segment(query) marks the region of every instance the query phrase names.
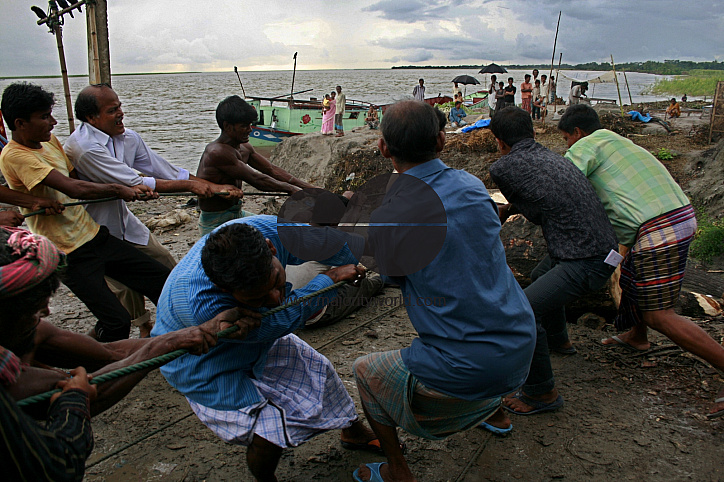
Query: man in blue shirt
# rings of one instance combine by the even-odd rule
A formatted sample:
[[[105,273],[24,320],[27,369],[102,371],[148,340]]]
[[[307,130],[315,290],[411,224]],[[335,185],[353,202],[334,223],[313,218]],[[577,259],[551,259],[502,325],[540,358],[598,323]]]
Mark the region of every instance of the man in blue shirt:
[[[355,480],[410,480],[414,478],[399,446],[396,427],[429,439],[441,439],[457,432],[475,427],[488,420],[487,426],[509,426],[510,422],[500,409],[502,396],[521,386],[526,379],[535,344],[536,330],[534,316],[526,298],[506,263],[505,252],[499,237],[500,225],[496,206],[480,180],[465,172],[449,168],[437,156],[445,144],[445,116],[429,105],[406,100],[387,109],[381,125],[383,138],[379,142],[380,151],[401,175],[389,189],[381,206],[371,215],[370,224],[381,226],[391,218],[386,212],[400,212],[400,222],[421,220],[430,225],[427,205],[404,195],[418,190],[397,187],[397,183],[406,178],[422,181],[434,191],[444,207],[446,231],[438,253],[428,265],[392,278],[400,285],[409,317],[418,335],[411,345],[401,350],[367,355],[356,360],[354,372],[365,412],[387,458],[387,464],[363,464],[354,473]],[[384,243],[387,227],[370,228],[370,244],[378,261],[404,271],[405,263],[390,264],[389,260],[410,259],[406,243]],[[412,213],[412,206],[417,202],[422,212]]]
[[[200,357],[181,357],[160,369],[168,382],[186,396],[190,405],[201,421],[224,441],[248,446],[246,463],[257,480],[275,480],[274,473],[283,448],[296,446],[326,430],[341,428],[343,445],[359,448],[375,439],[374,434],[358,420],[353,402],[329,361],[292,333],[337,295],[336,289],[261,319],[259,328],[251,330],[244,340],[219,339],[219,344]],[[244,315],[258,315],[291,299],[304,296],[343,280],[361,279],[365,274],[352,253],[362,253],[362,239],[347,236],[336,254],[320,262],[337,267],[318,275],[301,289],[291,291],[284,270],[287,264],[300,264],[305,262],[292,254],[281,241],[276,216],[251,216],[230,221],[200,239],[172,272],[159,301],[153,336],[200,324],[229,308],[239,308]],[[320,245],[344,234],[331,228],[319,228],[329,239],[320,239]]]

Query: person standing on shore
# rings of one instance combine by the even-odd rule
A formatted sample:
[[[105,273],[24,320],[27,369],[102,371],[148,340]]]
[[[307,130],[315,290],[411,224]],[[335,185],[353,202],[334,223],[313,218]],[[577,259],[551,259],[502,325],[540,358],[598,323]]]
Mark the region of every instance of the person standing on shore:
[[[559,121],[558,128],[569,148],[564,155],[586,175],[601,199],[621,245],[623,259],[619,284],[622,292],[621,301],[615,323],[616,329],[628,331],[601,341],[605,345],[618,345],[637,351],[649,350],[648,327],[665,335],[680,347],[705,360],[718,370],[724,370],[724,347],[693,322],[675,313],[674,306],[679,298],[688,256],[688,250],[697,228],[694,208],[687,197],[668,171],[651,153],[627,139],[602,127],[597,112],[588,105],[580,104],[569,107]],[[724,416],[724,389],[721,389],[708,416],[712,418]]]
[[[531,113],[533,84],[530,81],[531,77],[528,73],[524,77],[524,81],[521,85],[521,91],[522,107],[526,112]]]
[[[491,77],[491,83],[488,92],[489,118],[490,116],[491,120],[494,115],[497,103],[496,94],[498,88],[496,80],[497,80],[497,76],[493,74]]]
[[[424,101],[425,96],[425,92],[424,79],[420,78],[419,80],[419,84],[413,88],[413,95],[414,99],[420,101]]]
[[[335,128],[336,132],[335,136],[340,137],[344,136],[344,129],[343,122],[345,113],[346,105],[346,95],[342,92],[342,88],[338,85],[336,89],[337,94],[336,99]]]
[[[280,167],[273,164],[255,150],[249,142],[252,123],[257,120],[258,115],[255,109],[238,96],[234,95],[222,100],[216,108],[216,120],[221,132],[218,138],[206,146],[200,160],[197,172],[199,178],[214,183],[234,185],[237,189],[241,189],[243,181],[262,191],[293,193],[305,188],[314,186],[299,179]],[[244,211],[238,200],[215,196],[199,200],[200,215],[198,225],[202,236],[224,223],[233,219],[255,215]]]
[[[515,106],[515,100],[516,88],[513,84],[514,80],[513,77],[508,77],[508,85],[504,87],[505,95],[504,99],[505,101],[505,107],[510,107]]]
[[[64,148],[80,179],[97,183],[115,183],[131,187],[143,185],[157,192],[178,192],[189,191],[203,198],[214,197],[214,192],[230,192],[225,197],[234,202],[241,197],[241,191],[234,186],[214,184],[190,175],[188,170],[175,166],[149,148],[138,133],[125,127],[123,123],[124,114],[117,93],[107,84],[89,85],[80,91],[75,103],[75,115],[82,123],[66,140]],[[124,201],[120,199],[115,201],[88,205],[85,209],[97,223],[107,227],[111,235],[127,243],[170,269],[175,266],[176,261],[171,253],[129,209]],[[151,313],[146,309],[144,297],[116,280],[110,277],[105,280],[131,316],[133,325],[140,327],[142,336],[147,336],[150,331]]]
[[[557,94],[556,89],[556,85],[555,76],[551,75],[550,78],[549,83],[549,87],[550,99],[548,99],[548,103],[552,104],[556,104],[556,98]]]

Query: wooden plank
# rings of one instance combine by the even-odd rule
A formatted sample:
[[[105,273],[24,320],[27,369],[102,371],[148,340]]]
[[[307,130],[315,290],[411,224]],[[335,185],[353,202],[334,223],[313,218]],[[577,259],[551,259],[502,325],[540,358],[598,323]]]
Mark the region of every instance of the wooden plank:
[[[718,81],[715,93],[715,97],[712,106],[709,135],[708,139],[708,143],[712,143],[712,137],[714,124],[714,120],[717,115],[717,110],[719,99],[722,98],[722,94],[724,89],[724,81]]]

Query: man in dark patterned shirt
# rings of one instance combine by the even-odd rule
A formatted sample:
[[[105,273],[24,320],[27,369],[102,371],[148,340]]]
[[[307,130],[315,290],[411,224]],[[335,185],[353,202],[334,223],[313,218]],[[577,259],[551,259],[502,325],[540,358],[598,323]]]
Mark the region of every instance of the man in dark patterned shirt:
[[[501,223],[514,213],[521,213],[530,221],[541,226],[549,253],[531,273],[532,284],[524,290],[536,316],[537,342],[529,376],[521,390],[504,401],[506,408],[514,414],[531,414],[556,410],[564,404],[556,388],[549,356],[549,349],[564,354],[576,354],[575,350],[568,338],[564,306],[582,295],[597,290],[605,285],[621,258],[616,251],[617,239],[603,206],[587,178],[566,159],[537,143],[530,115],[518,107],[508,107],[496,113],[490,125],[503,156],[490,167],[491,176],[509,203],[499,207]]]

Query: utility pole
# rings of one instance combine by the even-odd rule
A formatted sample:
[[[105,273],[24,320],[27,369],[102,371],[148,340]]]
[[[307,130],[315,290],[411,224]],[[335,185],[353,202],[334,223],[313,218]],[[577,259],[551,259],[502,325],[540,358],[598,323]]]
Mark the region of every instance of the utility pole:
[[[107,12],[107,0],[86,0],[86,17],[88,50],[89,84],[97,84],[104,83],[111,85],[110,57]]]

